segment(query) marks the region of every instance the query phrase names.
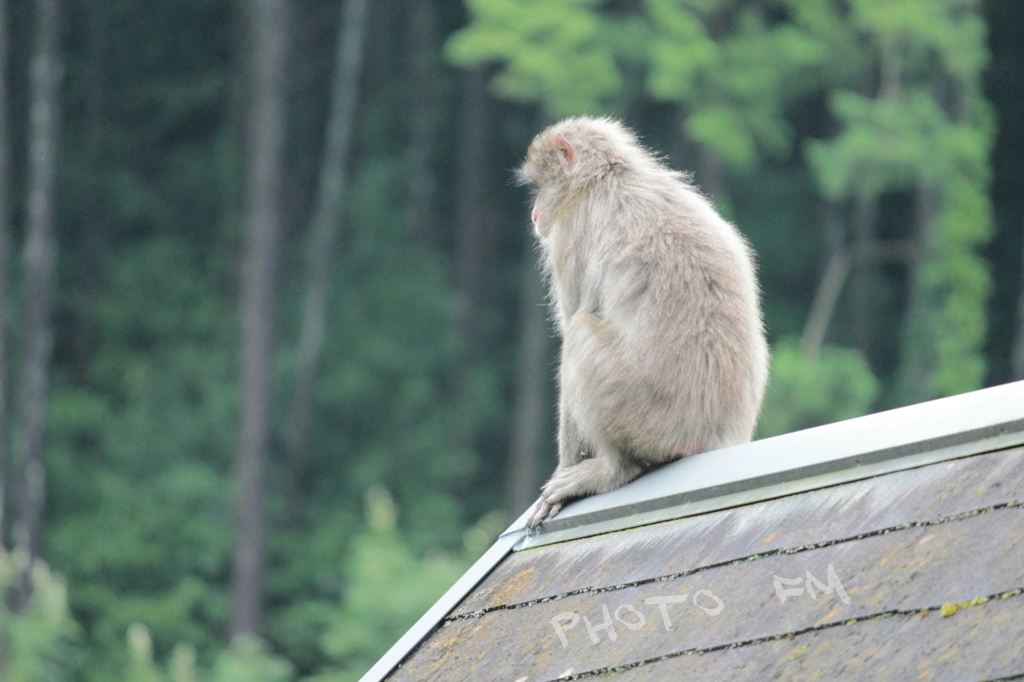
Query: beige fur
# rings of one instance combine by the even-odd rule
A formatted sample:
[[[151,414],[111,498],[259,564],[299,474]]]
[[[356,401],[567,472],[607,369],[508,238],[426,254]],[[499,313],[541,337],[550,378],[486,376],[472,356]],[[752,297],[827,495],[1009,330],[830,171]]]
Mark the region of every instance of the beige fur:
[[[537,190],[532,219],[542,247],[554,316],[563,339],[559,376],[559,464],[533,509],[529,522],[531,528],[557,513],[568,499],[614,490],[633,479],[649,467],[684,456],[750,441],[766,383],[768,358],[751,250],[736,229],[722,218],[684,175],[668,168],[640,145],[632,132],[612,119],[572,118],[553,125],[535,138],[519,175]]]

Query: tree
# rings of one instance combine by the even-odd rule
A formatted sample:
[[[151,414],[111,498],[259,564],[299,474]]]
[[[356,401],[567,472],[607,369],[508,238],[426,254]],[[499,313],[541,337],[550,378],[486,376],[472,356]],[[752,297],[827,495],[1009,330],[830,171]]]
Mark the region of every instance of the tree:
[[[790,337],[774,345],[772,355],[771,380],[758,422],[758,438],[764,438],[859,416],[868,412],[879,394],[879,383],[872,373],[863,355],[854,349],[829,346],[822,348],[819,356],[811,357]]]
[[[980,95],[980,74],[985,62],[984,27],[974,2],[951,0],[935,3],[895,2],[882,4],[864,0],[852,3],[854,26],[868,38],[883,75],[875,96],[840,88],[831,94],[831,109],[844,128],[833,140],[810,143],[808,154],[825,196],[867,202],[889,189],[915,192],[917,257],[911,269],[911,291],[905,318],[898,395],[900,403],[914,402],[979,388],[985,372],[981,349],[985,331],[984,306],[990,282],[985,264],[976,251],[990,236],[991,220],[987,196],[988,156],[992,133],[991,115]]]
[[[398,508],[386,488],[375,486],[367,490],[365,496],[366,527],[354,538],[346,569],[347,587],[343,604],[332,613],[329,626],[323,636],[321,645],[338,667],[329,668],[315,678],[316,682],[356,682],[374,663],[445,591],[486,549],[505,526],[504,514],[496,513],[486,515],[467,531],[460,554],[439,553],[419,559],[397,529]]]
[[[533,234],[527,237],[529,244],[523,249],[527,256],[522,272],[519,326],[520,330],[516,367],[515,411],[513,416],[508,475],[511,508],[514,514],[522,513],[534,502],[539,492],[541,454],[551,439],[550,416],[552,401],[550,362],[552,347],[545,293],[533,245]]]
[[[983,4],[990,61],[984,72],[985,96],[990,102],[996,115],[998,129],[990,157],[992,171],[991,198],[995,233],[984,252],[993,274],[993,290],[989,300],[985,351],[989,369],[985,384],[990,385],[1024,378],[1024,194],[1019,190],[1024,184],[1024,166],[1020,162],[1024,140],[1024,46],[1024,4],[1002,0],[986,0]],[[1006,313],[1016,309],[1016,316]]]
[[[242,320],[241,415],[236,476],[238,529],[234,556],[231,635],[260,632],[263,626],[263,586],[266,546],[266,480],[271,448],[270,435],[271,384],[278,259],[282,217],[281,186],[286,125],[286,72],[289,9],[287,0],[253,0],[248,5],[250,16],[251,100],[248,133],[247,187],[245,201],[246,240],[241,293],[241,314]]]
[[[43,453],[46,425],[50,362],[53,344],[51,312],[56,281],[55,190],[59,103],[58,99],[62,68],[58,58],[60,6],[59,0],[40,0],[36,6],[36,47],[31,66],[31,138],[29,152],[29,172],[28,221],[24,253],[24,308],[20,372],[18,429],[19,441],[18,513],[14,536],[15,543],[33,557],[38,554],[45,487]]]
[[[35,682],[39,680],[70,680],[74,657],[74,647],[79,628],[70,615],[67,597],[67,586],[63,578],[52,573],[46,563],[39,559],[31,559],[22,549],[9,553],[0,549],[0,677],[7,682]],[[16,613],[8,605],[19,591],[25,573],[30,574],[33,590]]]
[[[7,109],[8,105],[7,70],[9,47],[6,1],[0,0],[0,551],[7,549],[6,522],[8,455],[7,414],[8,410],[7,399],[8,382],[7,373],[7,325],[9,304],[8,279],[8,270],[10,242],[9,218],[10,214],[8,181],[9,157]]]
[[[478,327],[485,284],[484,269],[492,255],[490,245],[493,217],[488,210],[487,199],[493,191],[488,181],[490,146],[493,142],[490,123],[495,113],[489,103],[486,87],[486,75],[481,67],[466,72],[463,76],[462,135],[459,144],[459,190],[456,214],[457,229],[455,251],[456,285],[461,297],[460,321],[462,342],[467,351],[465,361],[473,361],[473,350],[478,342]]]
[[[345,0],[338,32],[331,102],[314,211],[308,229],[305,296],[299,343],[299,355],[285,445],[289,471],[289,501],[292,508],[297,504],[301,478],[305,465],[315,394],[316,376],[324,346],[331,263],[338,232],[342,221],[347,186],[346,169],[349,158],[359,99],[359,83],[370,0]]]
[[[598,0],[570,0],[554,3],[543,0],[466,0],[472,19],[470,25],[456,32],[449,38],[445,48],[448,58],[459,66],[473,66],[483,63],[496,62],[501,66],[491,81],[497,95],[516,101],[542,101],[549,116],[563,116],[593,110],[595,105],[606,104],[621,91],[622,80],[615,61],[614,42],[609,40],[620,27],[593,9],[600,4]]]
[[[409,188],[409,205],[411,236],[421,242],[427,243],[431,237],[432,207],[435,183],[431,161],[436,127],[435,123],[436,109],[432,101],[437,84],[434,72],[437,14],[436,0],[420,0],[411,4],[408,16],[410,75],[409,101],[408,108],[410,177]]]
[[[826,42],[842,34],[835,29],[838,19],[829,3],[711,1],[690,3],[673,0],[645,0],[649,21],[646,56],[650,66],[646,87],[654,98],[677,103],[684,110],[683,125],[689,139],[701,147],[702,156],[711,155],[735,170],[751,169],[765,157],[787,158],[792,150],[793,130],[785,115],[785,106],[822,82],[825,73],[836,69],[834,54],[843,46]],[[774,22],[770,18],[772,12],[787,11],[794,15],[791,21]]]
[[[1012,377],[1017,380],[1024,380],[1024,286],[1022,286],[1018,299],[1017,319],[1018,319],[1015,341],[1013,348],[1012,363]],[[1024,232],[1024,226],[1021,231]]]

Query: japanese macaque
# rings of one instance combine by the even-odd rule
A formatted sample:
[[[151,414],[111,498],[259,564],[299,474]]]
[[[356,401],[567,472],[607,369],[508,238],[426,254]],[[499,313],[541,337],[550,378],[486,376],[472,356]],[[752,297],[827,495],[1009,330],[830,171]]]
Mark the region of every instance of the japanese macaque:
[[[559,379],[559,464],[533,508],[527,524],[532,528],[557,514],[568,500],[617,489],[649,468],[681,457],[750,441],[767,380],[768,356],[751,249],[737,230],[719,215],[686,175],[672,170],[641,146],[632,132],[612,119],[571,118],[549,127],[533,140],[519,177],[536,190],[531,220],[541,245],[554,317],[562,339]]]

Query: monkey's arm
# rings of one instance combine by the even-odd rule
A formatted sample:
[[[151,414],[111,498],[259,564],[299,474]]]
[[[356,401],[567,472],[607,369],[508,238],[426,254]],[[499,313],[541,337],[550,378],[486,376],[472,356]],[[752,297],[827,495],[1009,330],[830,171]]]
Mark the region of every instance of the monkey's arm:
[[[572,407],[566,397],[568,394],[562,386],[559,395],[558,466],[552,480],[557,476],[559,472],[572,467],[580,462],[593,456],[592,448],[583,438],[572,412]],[[531,516],[527,523],[528,527],[535,527],[548,518],[556,516],[562,508],[562,503],[554,504],[547,502],[543,494],[535,503]],[[564,367],[565,362],[563,345],[563,356],[559,366]],[[561,371],[558,383],[562,384]]]
[[[595,420],[597,404],[604,402],[603,397],[595,394],[593,382],[595,373],[607,372],[608,355],[618,355],[614,348],[616,333],[592,314],[581,313],[574,316],[566,329],[561,366],[559,466],[543,488],[541,497],[534,506],[528,525],[534,527],[558,513],[567,500],[610,491],[620,487],[640,474],[642,467],[612,445],[604,429],[593,426],[581,431],[581,425]],[[581,423],[580,419],[585,414],[590,415]],[[617,371],[628,371],[626,367],[619,367]]]
[[[572,412],[572,406],[567,398],[568,392],[560,385],[563,383],[560,375],[559,408],[558,453],[558,468],[566,468],[592,456],[592,449],[582,436],[576,419]],[[560,366],[564,366],[564,356]]]

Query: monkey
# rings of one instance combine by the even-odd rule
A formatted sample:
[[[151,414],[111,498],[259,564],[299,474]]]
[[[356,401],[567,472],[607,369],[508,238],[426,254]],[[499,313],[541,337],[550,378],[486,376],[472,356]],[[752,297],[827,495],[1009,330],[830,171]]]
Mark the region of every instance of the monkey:
[[[567,501],[620,488],[648,469],[675,459],[751,441],[766,384],[769,356],[751,247],[735,227],[723,219],[686,174],[673,170],[643,146],[631,130],[611,118],[577,117],[556,123],[534,137],[517,178],[534,189],[532,219],[553,318],[562,341],[558,369],[558,464],[528,516],[529,529],[558,514]]]

